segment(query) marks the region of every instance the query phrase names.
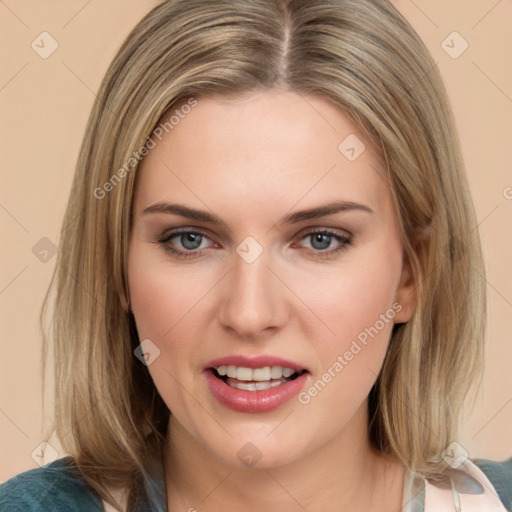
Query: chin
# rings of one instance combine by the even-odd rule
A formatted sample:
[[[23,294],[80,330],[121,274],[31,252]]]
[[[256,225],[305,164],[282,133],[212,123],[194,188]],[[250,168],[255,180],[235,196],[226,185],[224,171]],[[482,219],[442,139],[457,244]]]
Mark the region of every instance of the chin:
[[[271,441],[268,439],[268,433],[251,436],[245,430],[245,434],[232,439],[228,445],[224,445],[224,449],[219,450],[217,444],[211,452],[214,456],[228,466],[238,469],[270,469],[285,466],[294,462],[300,455],[302,448],[298,450],[299,441],[294,441],[294,438],[287,434],[286,439],[278,437]]]

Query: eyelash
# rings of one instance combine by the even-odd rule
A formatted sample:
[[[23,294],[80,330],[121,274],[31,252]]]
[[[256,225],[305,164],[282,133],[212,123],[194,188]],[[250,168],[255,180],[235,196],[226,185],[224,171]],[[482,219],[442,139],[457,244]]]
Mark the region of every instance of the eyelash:
[[[177,250],[170,245],[169,241],[179,235],[188,234],[192,234],[199,235],[205,238],[210,239],[207,234],[199,230],[193,230],[186,228],[179,230],[175,230],[171,232],[166,232],[161,235],[157,241],[157,243],[163,246],[165,251],[178,259],[187,259],[199,257],[205,249],[185,251]],[[352,244],[352,238],[324,229],[307,232],[301,239],[302,240],[317,234],[324,235],[336,239],[340,244],[337,248],[326,251],[317,250],[313,252],[310,251],[312,256],[316,258],[327,259],[346,249]]]

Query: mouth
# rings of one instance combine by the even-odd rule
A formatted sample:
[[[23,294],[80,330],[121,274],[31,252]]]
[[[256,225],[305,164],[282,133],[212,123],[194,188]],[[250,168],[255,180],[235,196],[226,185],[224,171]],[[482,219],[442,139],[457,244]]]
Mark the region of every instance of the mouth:
[[[245,413],[262,413],[269,412],[282,406],[298,395],[310,379],[310,371],[291,361],[271,356],[262,356],[251,358],[241,356],[230,356],[212,361],[203,369],[207,386],[211,396],[221,405],[235,411]]]
[[[307,369],[295,370],[291,368],[278,366],[269,366],[258,368],[254,368],[220,365],[221,366],[208,368],[209,371],[212,372],[213,376],[222,381],[229,386],[240,390],[251,391],[253,392],[277,387],[287,382],[293,381],[305,373],[307,373]]]

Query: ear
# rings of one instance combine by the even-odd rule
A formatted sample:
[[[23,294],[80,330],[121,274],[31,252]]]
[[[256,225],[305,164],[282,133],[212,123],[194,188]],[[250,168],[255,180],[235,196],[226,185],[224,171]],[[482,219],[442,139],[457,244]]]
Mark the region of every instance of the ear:
[[[404,253],[402,272],[400,280],[395,297],[395,302],[401,306],[401,309],[397,310],[395,317],[395,323],[404,323],[410,320],[416,308],[417,299],[416,286],[410,262],[408,256]]]

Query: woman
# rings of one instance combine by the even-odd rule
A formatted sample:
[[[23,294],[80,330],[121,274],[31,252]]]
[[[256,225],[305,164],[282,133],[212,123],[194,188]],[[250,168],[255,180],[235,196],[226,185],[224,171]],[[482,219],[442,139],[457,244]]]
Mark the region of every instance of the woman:
[[[170,0],[154,8],[132,31],[107,72],[88,123],[65,218],[53,287],[56,293],[52,336],[56,358],[56,431],[69,456],[43,468],[18,475],[2,486],[0,503],[5,510],[102,510],[103,506],[123,510],[411,510],[506,510],[512,506],[512,462],[471,461],[458,443],[460,418],[467,394],[482,372],[485,306],[482,261],[474,214],[446,94],[432,59],[414,31],[388,2],[373,0],[282,1]]]

